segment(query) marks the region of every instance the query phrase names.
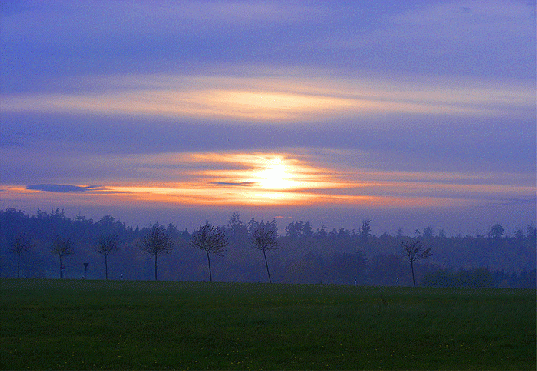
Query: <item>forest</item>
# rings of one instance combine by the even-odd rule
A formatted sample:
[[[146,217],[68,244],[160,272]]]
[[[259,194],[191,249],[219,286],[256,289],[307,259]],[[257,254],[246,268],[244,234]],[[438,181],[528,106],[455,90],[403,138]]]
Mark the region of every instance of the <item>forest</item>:
[[[396,235],[384,234],[377,236],[371,233],[372,220],[364,219],[353,231],[344,228],[327,230],[323,227],[314,229],[308,221],[294,221],[282,228],[275,221],[243,221],[238,213],[232,213],[227,225],[212,228],[223,242],[216,250],[205,250],[200,242],[204,225],[195,231],[189,231],[172,224],[166,226],[132,227],[109,215],[95,221],[80,215],[72,219],[67,217],[63,210],[57,209],[49,213],[40,210],[34,215],[10,208],[0,211],[0,277],[136,280],[156,280],[158,256],[158,280],[174,281],[274,282],[296,284],[372,285],[377,286],[490,287],[536,288],[536,227],[532,224],[508,237],[501,224],[493,225],[486,235],[447,236],[445,232],[427,226],[407,236],[400,229]],[[157,228],[169,244],[157,256],[145,247],[150,236]],[[271,243],[261,249],[256,233],[260,232],[260,226],[271,232]]]

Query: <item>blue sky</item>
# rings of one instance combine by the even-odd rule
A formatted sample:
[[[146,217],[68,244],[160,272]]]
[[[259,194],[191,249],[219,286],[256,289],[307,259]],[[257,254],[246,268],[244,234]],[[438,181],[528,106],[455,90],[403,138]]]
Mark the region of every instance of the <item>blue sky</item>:
[[[94,218],[110,213],[131,224],[172,223],[191,228],[207,220],[223,224],[233,211],[240,211],[245,219],[279,217],[281,227],[291,220],[309,219],[316,226],[357,228],[362,218],[371,218],[375,233],[432,226],[453,233],[481,233],[498,221],[512,230],[535,221],[535,1],[416,1],[412,2],[308,1],[301,2],[267,1],[45,1],[3,1],[1,11],[1,72],[0,207],[16,207],[31,212],[59,207],[74,215],[79,212]]]

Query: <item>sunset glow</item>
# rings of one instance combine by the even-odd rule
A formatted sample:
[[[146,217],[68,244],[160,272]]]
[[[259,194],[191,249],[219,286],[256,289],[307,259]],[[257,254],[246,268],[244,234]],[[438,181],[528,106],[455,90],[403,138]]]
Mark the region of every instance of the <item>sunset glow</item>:
[[[253,178],[252,180],[257,183],[263,188],[268,189],[283,189],[296,188],[296,183],[292,179],[294,176],[290,172],[287,165],[283,165],[281,158],[274,158],[274,159],[267,161],[266,168],[255,174],[254,175],[258,178]]]
[[[470,234],[509,219],[517,229],[536,219],[535,104],[535,4],[516,0],[471,0],[403,2],[377,1],[373,7],[363,2],[333,1],[298,2],[274,1],[188,0],[155,4],[145,1],[17,1],[4,2],[0,8],[0,103],[0,208],[22,208],[31,214],[40,209],[66,208],[69,215],[86,212],[94,217],[121,212],[127,223],[146,223],[148,219],[177,223],[192,223],[196,216],[220,224],[234,211],[248,213],[251,217],[309,219],[314,223],[338,223],[352,229],[363,217],[378,221],[378,228],[398,224],[459,226]]]
[[[20,186],[9,187],[4,193],[4,199],[26,199],[43,198],[61,200],[74,197],[80,202],[91,199],[101,204],[112,203],[139,202],[175,205],[226,206],[288,206],[343,205],[361,207],[394,208],[406,207],[419,208],[449,208],[476,205],[484,200],[497,198],[500,194],[510,198],[531,198],[535,191],[535,187],[522,185],[506,187],[503,183],[512,178],[513,174],[498,174],[485,181],[482,175],[473,175],[454,173],[385,172],[351,169],[341,165],[337,161],[320,166],[304,160],[313,156],[292,153],[232,152],[215,153],[209,152],[190,153],[167,153],[126,159],[125,166],[135,166],[144,173],[150,170],[153,177],[168,179],[157,183],[125,182],[121,183],[111,182],[98,186],[81,185],[73,186],[34,186],[27,188]],[[342,153],[343,158],[352,158],[352,152]]]

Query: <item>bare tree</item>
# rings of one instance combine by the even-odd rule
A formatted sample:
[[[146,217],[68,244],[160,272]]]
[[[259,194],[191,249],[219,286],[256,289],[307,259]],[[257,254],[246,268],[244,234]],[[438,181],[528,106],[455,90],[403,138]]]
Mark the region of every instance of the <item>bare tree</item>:
[[[421,259],[425,259],[431,256],[431,248],[426,248],[428,249],[423,250],[423,246],[421,245],[421,241],[418,240],[414,241],[403,241],[402,246],[404,250],[411,267],[412,277],[413,281],[413,285],[416,286],[415,276],[414,269],[414,261]]]
[[[277,247],[277,230],[276,221],[269,222],[265,223],[262,220],[260,224],[252,219],[249,224],[253,246],[255,248],[262,251],[264,257],[265,265],[269,280],[270,283],[272,283],[271,276],[269,269],[266,255],[266,251],[278,248]]]
[[[212,276],[210,254],[222,256],[228,243],[224,230],[220,228],[212,226],[207,222],[206,224],[200,227],[201,228],[193,233],[190,241],[190,245],[205,251],[208,263],[210,283],[212,281]]]
[[[158,280],[158,255],[163,254],[170,253],[174,246],[172,239],[166,232],[165,228],[157,223],[152,226],[152,227],[148,234],[142,239],[140,246],[142,250],[154,256],[154,268],[155,280]]]
[[[23,253],[27,253],[32,247],[32,245],[30,242],[23,233],[20,233],[15,239],[12,244],[11,251],[17,255],[17,278],[20,278],[20,268],[22,256]]]
[[[74,253],[74,251],[70,239],[57,236],[53,241],[51,251],[54,255],[58,255],[59,259],[60,267],[60,278],[63,278],[63,272],[64,268],[63,262],[63,258],[70,255]]]
[[[116,235],[101,235],[98,242],[97,247],[97,252],[104,256],[105,270],[105,277],[108,281],[108,263],[107,261],[108,255],[118,250],[119,244],[119,237]]]

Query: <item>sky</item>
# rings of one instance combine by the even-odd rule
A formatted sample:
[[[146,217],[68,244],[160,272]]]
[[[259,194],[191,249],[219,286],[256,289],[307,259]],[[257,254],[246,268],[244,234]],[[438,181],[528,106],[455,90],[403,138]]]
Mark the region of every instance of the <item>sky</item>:
[[[373,233],[393,233],[400,228],[407,233],[429,226],[454,234],[483,234],[495,223],[503,224],[508,232],[536,222],[536,32],[535,1],[480,0],[444,1],[202,1],[2,1],[0,15],[0,208],[15,208],[31,213],[64,208],[67,216],[83,215],[97,220],[107,213],[131,225],[145,226],[158,222],[192,230],[207,221],[225,225],[233,212],[239,212],[243,220],[276,218],[281,229],[292,221],[309,220],[316,227],[359,229],[362,219],[370,219]]]

